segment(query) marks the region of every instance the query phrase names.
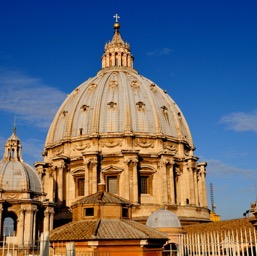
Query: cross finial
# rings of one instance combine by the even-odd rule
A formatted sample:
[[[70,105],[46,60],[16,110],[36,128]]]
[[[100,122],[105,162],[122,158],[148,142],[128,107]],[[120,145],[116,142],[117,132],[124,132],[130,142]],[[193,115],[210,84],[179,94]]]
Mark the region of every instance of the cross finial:
[[[15,115],[14,120],[13,132],[16,134],[16,117]]]
[[[113,17],[115,18],[117,24],[119,18],[121,17],[117,15],[119,14],[115,14]]]

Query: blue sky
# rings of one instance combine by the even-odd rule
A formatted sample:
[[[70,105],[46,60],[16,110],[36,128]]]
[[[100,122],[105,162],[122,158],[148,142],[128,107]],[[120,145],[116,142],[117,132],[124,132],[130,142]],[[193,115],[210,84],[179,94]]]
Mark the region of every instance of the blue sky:
[[[114,13],[120,14],[121,34],[124,40],[129,42],[135,59],[135,67],[140,74],[150,79],[168,92],[182,110],[190,127],[196,149],[195,154],[203,161],[207,161],[207,186],[209,194],[209,183],[213,182],[216,211],[222,219],[239,218],[249,207],[251,202],[256,200],[257,192],[257,19],[257,4],[255,0],[234,1],[222,0],[194,0],[168,0],[148,1],[144,0],[98,1],[11,0],[0,2],[0,154],[2,155],[5,141],[11,134],[15,116],[17,125],[17,133],[23,143],[23,159],[32,165],[35,161],[42,161],[41,153],[48,128],[55,113],[67,94],[84,81],[95,75],[100,68],[104,44],[113,37]]]

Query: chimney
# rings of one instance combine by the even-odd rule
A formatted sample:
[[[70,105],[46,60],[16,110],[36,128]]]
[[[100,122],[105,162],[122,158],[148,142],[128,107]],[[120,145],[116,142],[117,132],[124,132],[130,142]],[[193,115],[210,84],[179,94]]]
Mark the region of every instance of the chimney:
[[[100,192],[105,191],[105,184],[103,183],[98,183],[98,190],[99,192],[102,191]]]

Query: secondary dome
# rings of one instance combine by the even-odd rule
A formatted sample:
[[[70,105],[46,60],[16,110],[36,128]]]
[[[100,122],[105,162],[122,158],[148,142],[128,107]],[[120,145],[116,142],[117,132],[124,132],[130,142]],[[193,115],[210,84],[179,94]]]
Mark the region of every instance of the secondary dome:
[[[172,212],[168,210],[162,209],[159,210],[154,212],[149,216],[147,220],[146,225],[153,228],[176,228],[181,227],[181,224],[177,216]]]
[[[21,149],[21,143],[19,139],[16,134],[16,130],[14,129],[13,133],[7,141],[5,147],[5,152],[3,158],[0,162],[0,186],[1,190],[6,191],[11,191],[20,192],[18,191],[26,192],[41,193],[41,184],[38,175],[34,169],[30,165],[26,163],[22,160]]]
[[[140,75],[133,67],[133,57],[130,52],[130,45],[124,42],[119,33],[119,26],[116,26],[114,35],[112,41],[105,44],[105,51],[102,57],[102,70],[94,77],[89,79],[76,88],[67,98],[59,109],[55,117],[49,130],[46,142],[46,147],[50,147],[59,143],[80,139],[84,136],[109,136],[110,134],[121,135],[131,134],[144,136],[149,135],[160,137],[161,136],[167,136],[171,138],[186,141],[191,147],[193,144],[191,134],[186,121],[180,109],[167,93],[160,88],[152,81]]]

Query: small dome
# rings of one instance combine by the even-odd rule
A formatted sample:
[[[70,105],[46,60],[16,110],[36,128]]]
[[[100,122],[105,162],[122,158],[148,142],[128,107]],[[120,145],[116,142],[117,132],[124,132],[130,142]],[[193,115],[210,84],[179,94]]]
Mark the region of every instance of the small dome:
[[[16,130],[14,129],[13,133],[7,141],[5,147],[5,152],[3,158],[0,162],[0,189],[7,191],[14,191],[41,193],[41,186],[40,179],[34,168],[29,165],[22,160],[21,151],[21,143],[19,139],[16,134]]]
[[[0,188],[4,190],[5,191],[21,191],[23,192],[30,191],[38,193],[42,192],[41,191],[41,186],[39,178],[33,167],[24,162],[14,161],[10,161],[3,162],[5,161],[0,161]]]
[[[168,210],[161,209],[159,210],[154,212],[149,216],[147,220],[146,225],[153,228],[168,228],[166,227],[176,228],[181,227],[181,224],[177,216],[172,212]]]

